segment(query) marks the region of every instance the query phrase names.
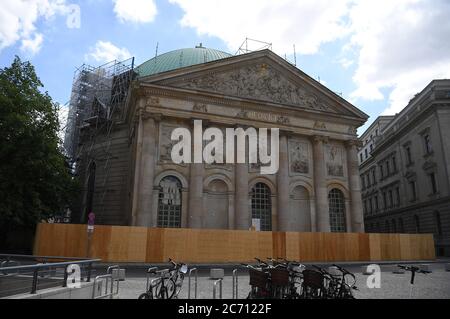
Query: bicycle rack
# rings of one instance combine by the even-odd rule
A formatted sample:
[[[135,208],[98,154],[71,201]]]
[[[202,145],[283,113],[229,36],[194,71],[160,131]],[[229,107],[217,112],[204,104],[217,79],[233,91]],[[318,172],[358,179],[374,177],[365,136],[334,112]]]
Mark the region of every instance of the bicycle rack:
[[[146,291],[148,291],[150,286],[149,287],[150,279],[150,274],[152,273],[156,273],[158,269],[158,267],[151,267],[147,270],[146,281]]]
[[[222,283],[223,279],[219,279],[215,281],[213,287],[213,299],[216,299],[216,291],[217,285],[218,283],[220,287],[220,291],[219,298],[222,299],[222,286],[223,288]]]
[[[92,299],[103,299],[108,298],[112,299],[114,295],[118,294],[118,290],[117,288],[117,293],[114,292],[114,281],[111,274],[106,274],[108,275],[97,276],[94,280],[93,288]],[[104,282],[106,282],[104,292],[104,294],[96,295],[97,289],[99,289],[99,292],[102,293],[103,287],[97,285]]]
[[[190,268],[188,279],[188,299],[191,299],[191,275],[195,270],[195,276],[194,293],[194,299],[197,299],[198,274],[197,268],[192,268],[191,270]]]
[[[120,269],[121,269],[119,265],[114,265],[107,268],[107,274],[110,274],[113,281],[117,281],[116,295],[117,294],[119,293],[119,284],[120,280],[119,279],[120,273]],[[113,269],[117,269],[117,276],[118,278],[114,280],[113,276],[112,275],[112,271]]]
[[[232,275],[232,294],[232,299],[238,299],[238,269],[234,269]]]

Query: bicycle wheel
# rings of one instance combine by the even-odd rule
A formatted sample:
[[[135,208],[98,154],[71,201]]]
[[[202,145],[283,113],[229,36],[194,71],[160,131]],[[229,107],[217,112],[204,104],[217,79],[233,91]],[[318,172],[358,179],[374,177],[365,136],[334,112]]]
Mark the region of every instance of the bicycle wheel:
[[[153,295],[152,297],[151,293],[144,293],[140,295],[139,295],[138,299],[153,299]]]
[[[159,299],[172,299],[174,295],[176,290],[175,287],[175,283],[173,280],[165,278],[161,283],[161,284],[156,287],[155,296]]]

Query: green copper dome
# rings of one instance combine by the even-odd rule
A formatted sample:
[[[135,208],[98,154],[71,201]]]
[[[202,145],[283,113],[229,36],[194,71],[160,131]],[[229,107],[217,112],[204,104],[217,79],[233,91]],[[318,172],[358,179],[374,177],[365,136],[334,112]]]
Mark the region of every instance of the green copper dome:
[[[222,51],[201,47],[203,46],[198,46],[194,48],[181,49],[168,52],[151,59],[138,66],[135,70],[141,78],[142,77],[148,76],[189,66],[200,64],[231,57],[232,55]]]

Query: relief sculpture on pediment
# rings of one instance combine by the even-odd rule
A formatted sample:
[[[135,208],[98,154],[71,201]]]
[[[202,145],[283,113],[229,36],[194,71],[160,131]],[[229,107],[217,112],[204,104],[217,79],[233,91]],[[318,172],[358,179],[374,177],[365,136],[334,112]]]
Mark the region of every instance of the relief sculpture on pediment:
[[[248,66],[235,70],[218,73],[213,73],[179,83],[177,86],[185,88],[198,89],[215,92],[232,96],[261,100],[288,105],[295,105],[307,108],[322,110],[328,109],[321,100],[313,93],[308,91],[303,87],[292,82],[268,65],[260,63]]]

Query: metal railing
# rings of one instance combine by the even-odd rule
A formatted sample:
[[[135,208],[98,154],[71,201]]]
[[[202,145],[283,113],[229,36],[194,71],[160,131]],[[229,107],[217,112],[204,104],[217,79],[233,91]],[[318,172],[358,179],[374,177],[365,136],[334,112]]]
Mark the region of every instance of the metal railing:
[[[188,277],[188,299],[191,299],[191,278],[192,272],[196,271],[195,272],[195,276],[194,291],[194,299],[197,299],[198,278],[198,273],[197,268],[194,268],[190,269]]]
[[[97,276],[94,280],[92,296],[92,299],[104,299],[108,298],[112,299],[114,295],[118,295],[119,291],[119,281],[113,279],[112,274],[106,274],[108,275]],[[114,292],[114,282],[117,282],[117,287],[116,292]],[[104,290],[103,287],[103,283],[105,283]]]
[[[121,269],[119,265],[112,265],[114,266],[109,266],[107,269],[107,274],[110,274],[114,283],[115,280],[117,283],[116,290],[116,294],[120,293],[119,292],[120,273],[120,271]],[[117,278],[114,278],[113,274],[113,270],[117,270]]]
[[[232,299],[238,299],[238,269],[234,269],[232,273]]]
[[[215,281],[213,285],[213,299],[216,299],[216,294],[217,286],[219,283],[219,299],[222,299],[222,292],[223,284],[222,286],[223,279],[219,279]]]
[[[50,262],[28,265],[9,266],[0,268],[0,277],[11,279],[12,277],[27,276],[32,278],[30,293],[32,294],[36,294],[38,289],[39,279],[40,274],[42,274],[46,271],[55,270],[58,268],[64,268],[64,273],[62,287],[67,287],[67,282],[69,274],[68,271],[70,265],[86,266],[86,283],[91,281],[92,265],[97,262],[101,261],[101,259],[76,259],[76,258],[70,261],[51,263]],[[58,259],[63,260],[69,260],[72,258],[64,257],[42,256],[10,255],[0,255],[0,257],[7,256],[7,261],[2,263],[3,266],[11,263],[13,257],[27,259],[37,259],[54,260]],[[52,287],[56,286],[53,282]],[[79,276],[82,276],[81,272]],[[60,280],[59,278],[54,280]]]

